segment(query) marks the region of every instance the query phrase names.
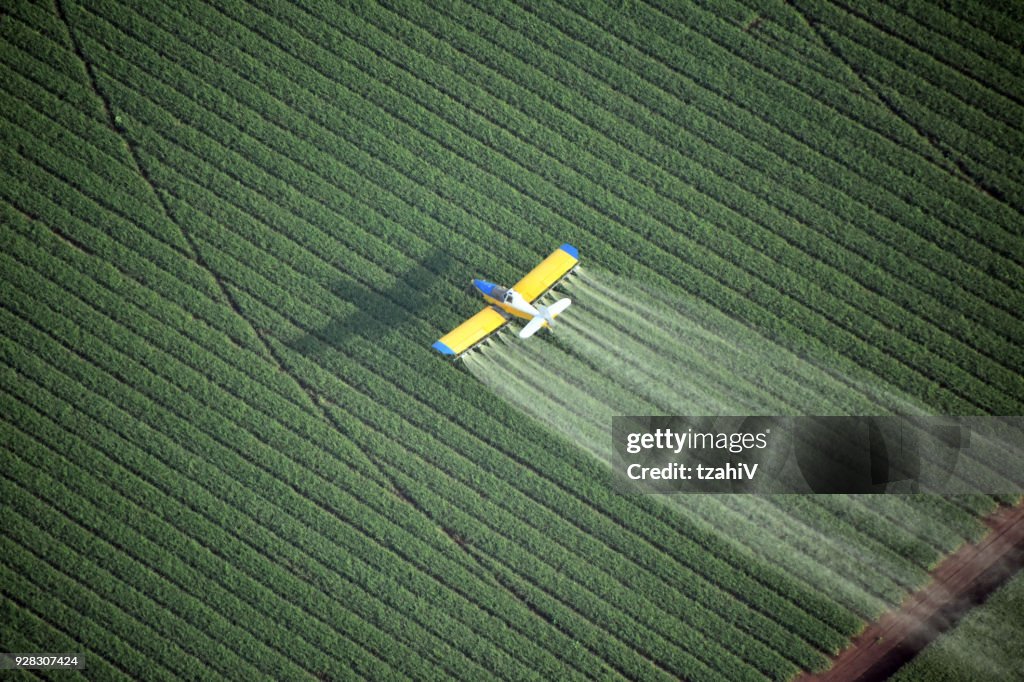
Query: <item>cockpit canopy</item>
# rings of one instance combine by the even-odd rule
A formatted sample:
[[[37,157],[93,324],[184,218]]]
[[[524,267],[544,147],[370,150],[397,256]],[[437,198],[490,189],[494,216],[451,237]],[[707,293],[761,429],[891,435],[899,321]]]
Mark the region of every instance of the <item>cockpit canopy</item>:
[[[496,285],[492,290],[489,297],[504,303],[510,303],[512,300],[512,289],[507,288]]]

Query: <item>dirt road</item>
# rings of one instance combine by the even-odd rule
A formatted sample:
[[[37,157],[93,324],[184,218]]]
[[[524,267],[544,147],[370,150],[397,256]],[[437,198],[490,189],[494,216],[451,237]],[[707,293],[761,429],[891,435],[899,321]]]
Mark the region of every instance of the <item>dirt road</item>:
[[[899,609],[888,612],[872,624],[835,658],[831,669],[815,675],[804,674],[796,678],[796,682],[826,681],[863,682],[886,679],[937,636],[951,627],[974,605],[981,602],[1010,576],[1024,565],[1024,502],[1014,507],[1001,507],[984,521],[991,530],[978,543],[966,545],[940,563],[932,573],[932,582],[906,598]]]

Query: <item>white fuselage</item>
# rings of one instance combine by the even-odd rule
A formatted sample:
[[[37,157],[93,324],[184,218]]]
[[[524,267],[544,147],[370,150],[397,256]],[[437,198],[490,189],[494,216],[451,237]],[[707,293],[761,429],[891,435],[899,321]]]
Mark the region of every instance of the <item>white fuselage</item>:
[[[540,312],[537,308],[527,301],[516,291],[510,289],[502,303],[527,317],[532,318],[540,314]]]

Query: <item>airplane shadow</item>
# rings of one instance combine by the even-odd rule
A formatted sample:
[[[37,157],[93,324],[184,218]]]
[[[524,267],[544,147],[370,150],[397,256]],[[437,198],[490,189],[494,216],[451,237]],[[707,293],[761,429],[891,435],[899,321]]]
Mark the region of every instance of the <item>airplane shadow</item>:
[[[329,287],[335,300],[355,306],[334,317],[324,327],[300,336],[285,344],[310,359],[334,349],[347,350],[358,336],[382,348],[390,347],[399,339],[410,335],[423,336],[421,329],[412,330],[418,320],[437,318],[436,312],[459,304],[458,293],[453,297],[450,291],[442,294],[444,283],[457,264],[448,251],[438,248],[431,251],[428,256],[400,275],[393,284],[382,289],[371,290],[350,279],[339,279]],[[424,348],[428,348],[435,338],[423,337]],[[339,268],[346,269],[343,262]],[[339,309],[348,307],[339,305]]]

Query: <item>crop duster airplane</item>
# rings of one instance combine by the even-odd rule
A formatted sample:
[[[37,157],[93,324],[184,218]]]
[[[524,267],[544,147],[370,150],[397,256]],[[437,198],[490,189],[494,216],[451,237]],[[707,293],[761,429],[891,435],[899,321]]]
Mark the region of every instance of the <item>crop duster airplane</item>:
[[[579,262],[577,249],[569,244],[563,244],[512,287],[506,288],[481,279],[472,279],[472,285],[490,305],[464,322],[434,343],[432,347],[447,356],[459,356],[486,338],[516,316],[529,321],[518,334],[522,338],[528,338],[545,326],[550,326],[555,317],[571,305],[571,299],[563,298],[549,306],[533,305],[535,301],[574,269]]]

